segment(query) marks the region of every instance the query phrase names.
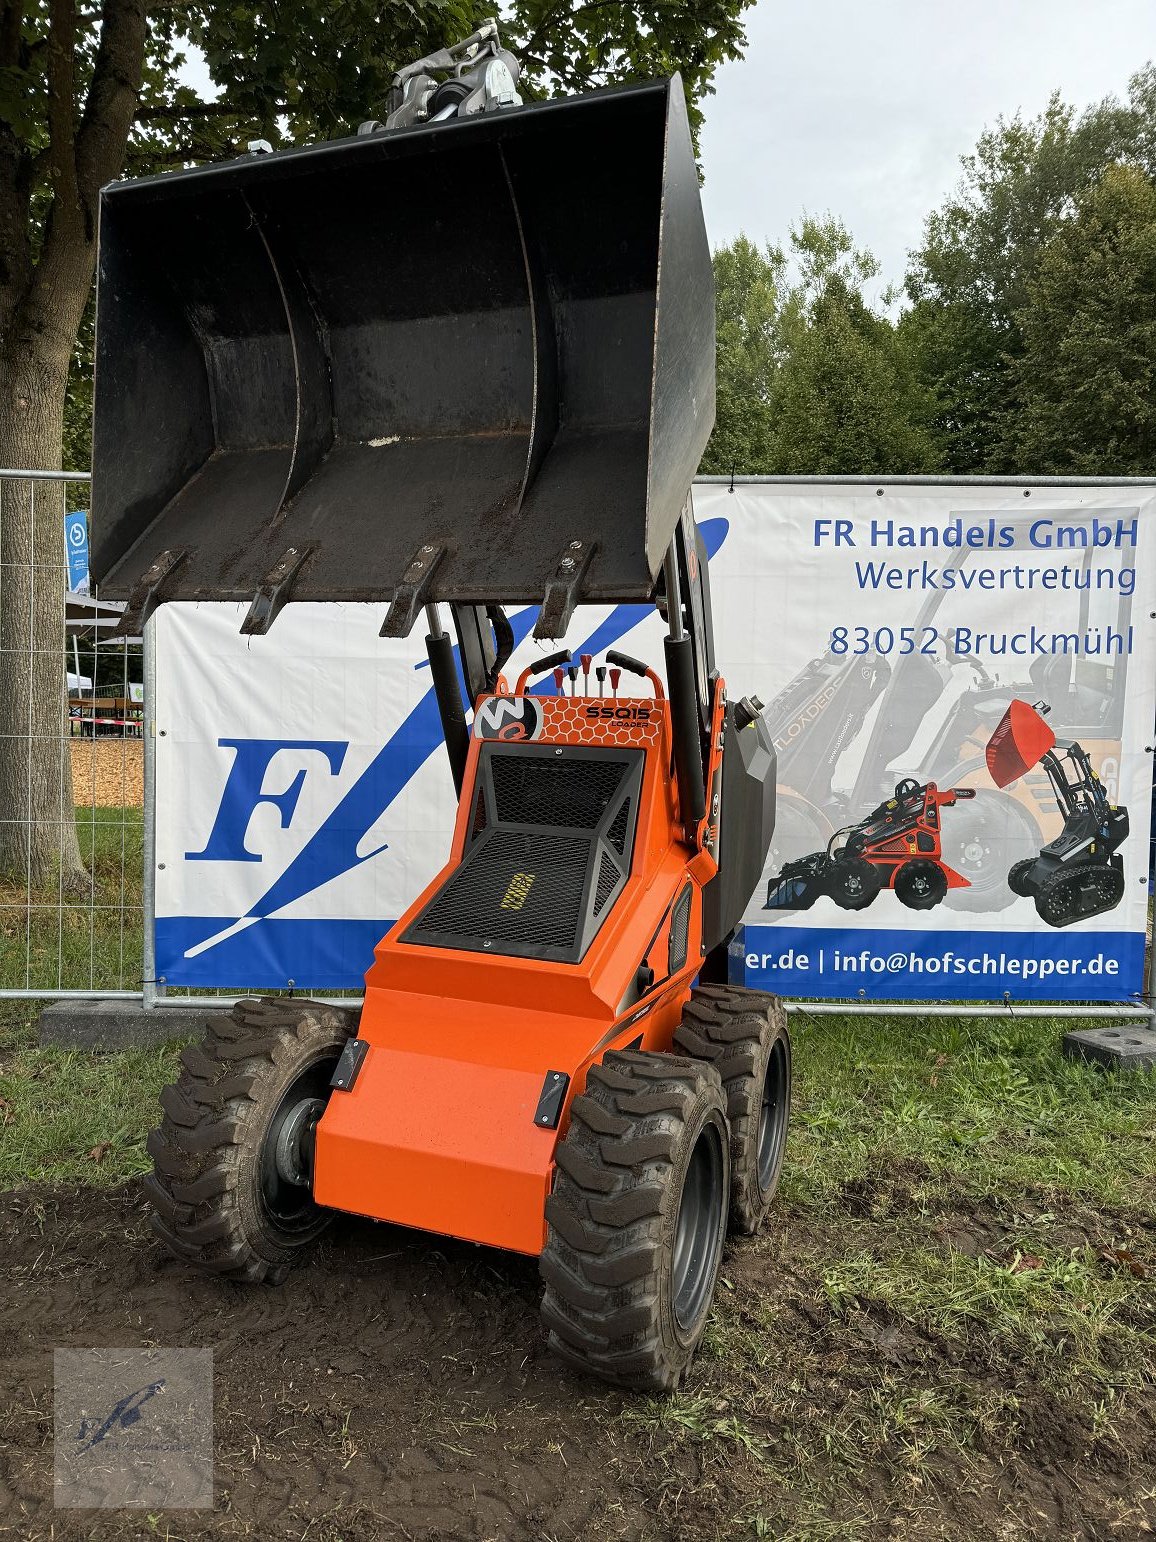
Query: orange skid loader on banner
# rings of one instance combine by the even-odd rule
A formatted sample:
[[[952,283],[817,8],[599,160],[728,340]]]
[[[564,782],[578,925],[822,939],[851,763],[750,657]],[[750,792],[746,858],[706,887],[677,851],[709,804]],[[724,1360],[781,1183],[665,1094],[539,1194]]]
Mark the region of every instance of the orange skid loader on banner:
[[[107,188],[100,225],[93,560],[105,594],[125,594],[129,628],[166,600],[245,599],[244,631],[260,638],[287,600],[390,600],[382,633],[404,637],[425,612],[429,661],[460,806],[448,864],[376,948],[360,1015],[297,999],[244,1000],[189,1051],[149,1145],[157,1233],[182,1258],[235,1280],[278,1282],[338,1210],[540,1256],[548,1342],[566,1360],[627,1386],[664,1389],[681,1381],[706,1325],[726,1231],[755,1232],[776,1192],[787,1129],[791,1055],[781,1003],[725,984],[728,945],[759,877],[774,827],[775,758],[758,702],[731,698],[715,666],[706,555],[689,507],[689,488],[714,420],[714,289],[682,88],[678,80],[524,107],[495,25],[402,73],[391,119],[350,139]],[[508,681],[509,602],[539,605],[536,638],[563,639],[578,604],[654,600],[666,621],[665,675],[618,653],[579,688],[565,648]]]
[[[779,876],[769,879],[766,909],[808,909],[820,896],[829,896],[841,908],[854,911],[868,907],[882,890],[890,888],[903,905],[916,910],[928,910],[939,904],[950,889],[967,887],[969,881],[942,860],[942,810],[975,796],[974,789],[959,787],[941,790],[933,783],[920,784],[910,777],[898,782],[893,797],[885,800],[861,821],[837,831],[825,849],[786,864]]]

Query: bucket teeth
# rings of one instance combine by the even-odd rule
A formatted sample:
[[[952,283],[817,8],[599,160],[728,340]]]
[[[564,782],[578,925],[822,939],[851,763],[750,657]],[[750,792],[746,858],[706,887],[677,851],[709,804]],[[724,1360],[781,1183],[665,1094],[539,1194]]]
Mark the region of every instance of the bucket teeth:
[[[311,547],[300,548],[290,547],[265,577],[252,602],[240,629],[242,635],[264,635],[290,596],[292,585],[302,566],[315,548]]]
[[[403,637],[408,636],[421,610],[430,599],[430,587],[439,566],[447,554],[444,546],[426,543],[413,555],[401,579],[394,589],[393,596],[379,635],[383,637]]]

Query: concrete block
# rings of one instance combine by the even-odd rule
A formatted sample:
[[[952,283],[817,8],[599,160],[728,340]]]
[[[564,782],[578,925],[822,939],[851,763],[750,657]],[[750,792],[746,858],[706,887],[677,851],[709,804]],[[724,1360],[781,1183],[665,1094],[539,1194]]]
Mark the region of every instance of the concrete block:
[[[1064,1053],[1069,1057],[1094,1061],[1114,1070],[1143,1070],[1156,1066],[1156,1032],[1150,1024],[1128,1021],[1109,1027],[1072,1031],[1066,1034],[1063,1043]]]
[[[204,1007],[157,1007],[146,1011],[138,1001],[72,998],[54,1002],[45,1008],[39,1019],[39,1042],[41,1046],[94,1051],[156,1046],[177,1039],[201,1036],[208,1018],[228,1012],[230,1006],[206,1000]]]

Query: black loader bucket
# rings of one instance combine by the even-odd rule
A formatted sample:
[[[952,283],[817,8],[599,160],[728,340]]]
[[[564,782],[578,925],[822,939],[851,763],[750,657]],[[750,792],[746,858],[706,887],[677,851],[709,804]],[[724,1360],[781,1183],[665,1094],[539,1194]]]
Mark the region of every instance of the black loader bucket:
[[[824,880],[828,869],[828,859],[825,853],[819,852],[800,858],[786,864],[778,876],[769,878],[767,899],[763,908],[767,910],[808,910],[821,895],[827,892]]]
[[[110,186],[102,193],[99,254],[92,565],[103,596],[129,598],[136,619],[162,599],[253,600],[246,629],[261,631],[285,600],[395,600],[390,631],[406,632],[423,602],[543,602],[555,623],[577,602],[648,598],[714,420],[713,278],[681,85],[677,79],[394,132],[373,134]]]

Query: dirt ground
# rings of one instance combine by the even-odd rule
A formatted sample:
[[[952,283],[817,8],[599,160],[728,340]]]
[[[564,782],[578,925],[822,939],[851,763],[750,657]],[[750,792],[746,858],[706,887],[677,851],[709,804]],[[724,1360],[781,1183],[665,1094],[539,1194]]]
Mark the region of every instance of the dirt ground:
[[[142,807],[144,799],[143,758],[143,741],[139,739],[106,738],[90,739],[75,738],[70,741],[74,802],[77,807]]]
[[[0,1534],[28,1539],[233,1537],[355,1542],[365,1539],[692,1539],[726,1536],[997,1539],[1139,1537],[1156,1523],[1156,1411],[1150,1398],[1114,1411],[1112,1441],[1096,1440],[1093,1417],[1060,1401],[1025,1368],[1017,1374],[867,1304],[849,1315],[828,1311],[810,1262],[825,1240],[808,1234],[806,1213],[782,1214],[768,1238],[733,1249],[726,1262],[723,1312],[731,1339],[749,1322],[765,1334],[766,1302],[775,1302],[772,1353],[748,1374],[773,1382],[758,1453],[727,1439],[727,1409],[746,1364],[708,1353],[696,1367],[691,1404],[704,1418],[701,1441],[669,1426],[651,1405],[579,1380],[544,1355],[537,1317],[538,1283],[533,1262],[369,1223],[340,1221],[312,1261],[278,1289],[235,1286],[197,1276],[153,1245],[136,1181],[111,1190],[27,1190],[0,1196]],[[72,1512],[52,1507],[52,1348],[155,1344],[214,1348],[216,1501],[214,1512]],[[968,1449],[937,1450],[930,1467],[909,1477],[866,1464],[853,1478],[853,1513],[831,1514],[823,1524],[797,1526],[790,1484],[766,1498],[765,1474],[790,1467],[792,1429],[812,1426],[816,1408],[836,1432],[888,1377],[898,1377],[917,1400],[964,1386],[999,1382],[1012,1433],[978,1430]],[[944,1215],[937,1224],[947,1245],[965,1252],[998,1244],[1000,1219],[980,1202],[970,1213]],[[847,1194],[862,1247],[890,1225],[876,1194]],[[780,1365],[793,1402],[773,1386]]]

